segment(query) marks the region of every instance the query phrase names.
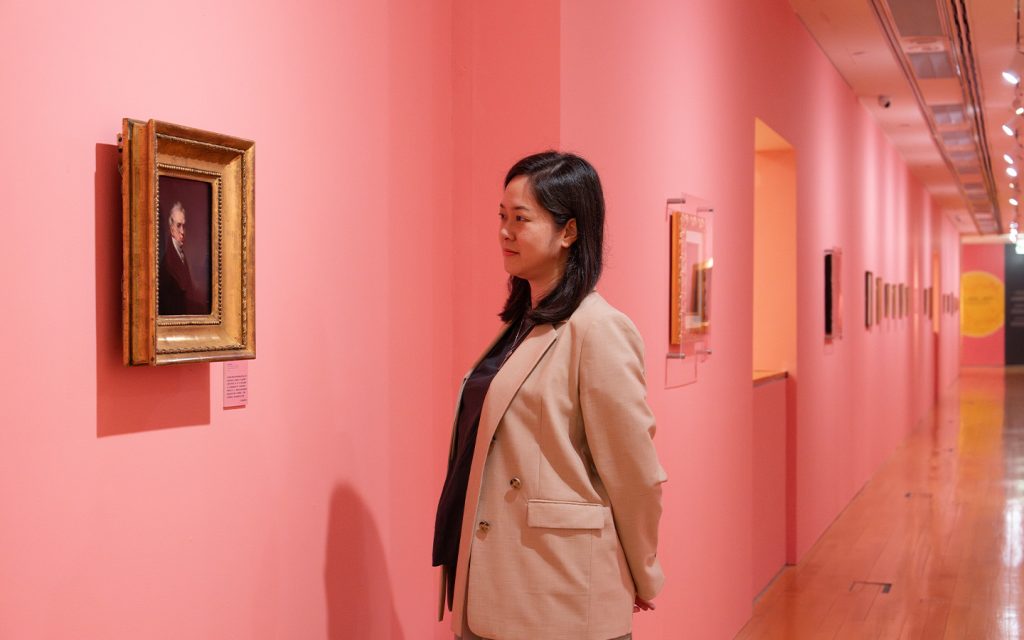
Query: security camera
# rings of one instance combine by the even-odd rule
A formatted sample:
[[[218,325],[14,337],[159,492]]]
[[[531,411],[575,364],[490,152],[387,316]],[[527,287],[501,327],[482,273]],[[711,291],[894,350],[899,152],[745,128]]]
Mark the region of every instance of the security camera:
[[[878,103],[882,108],[887,109],[891,107],[892,101],[890,97],[885,95],[878,95]]]

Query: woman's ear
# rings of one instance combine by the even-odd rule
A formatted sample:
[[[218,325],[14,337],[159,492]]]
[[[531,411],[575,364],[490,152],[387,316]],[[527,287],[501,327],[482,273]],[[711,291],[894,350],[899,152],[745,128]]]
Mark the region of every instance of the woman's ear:
[[[571,218],[562,229],[562,235],[561,246],[568,249],[577,239],[577,231],[576,218]]]

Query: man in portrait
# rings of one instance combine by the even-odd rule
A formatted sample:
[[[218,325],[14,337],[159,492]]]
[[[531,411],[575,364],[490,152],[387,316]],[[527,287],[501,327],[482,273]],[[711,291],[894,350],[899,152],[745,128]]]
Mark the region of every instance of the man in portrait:
[[[192,278],[185,252],[186,222],[186,212],[181,202],[176,202],[172,205],[168,219],[169,242],[165,249],[159,271],[159,315],[186,315],[207,313],[206,305],[201,298]]]

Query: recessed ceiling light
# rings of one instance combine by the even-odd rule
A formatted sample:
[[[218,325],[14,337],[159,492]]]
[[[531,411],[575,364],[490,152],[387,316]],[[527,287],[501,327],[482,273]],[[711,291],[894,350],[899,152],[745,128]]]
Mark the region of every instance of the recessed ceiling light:
[[[1014,85],[1018,85],[1020,82],[1020,77],[1018,73],[1014,71],[1010,70],[1006,70],[1002,72],[1003,79],[1007,82]]]
[[[1018,206],[1019,203],[1017,199],[1012,197],[1010,198],[1009,199],[1009,203],[1013,206]]]
[[[1006,172],[1010,177],[1014,177],[1014,178],[1018,176],[1018,171],[1013,167],[1007,167]]]
[[[1003,154],[1003,159],[1009,164],[1014,164],[1014,160],[1013,157],[1008,154]]]
[[[1008,136],[1013,137],[1015,136],[1015,132],[1013,128],[1008,123],[1002,125],[1002,129],[1004,133]]]

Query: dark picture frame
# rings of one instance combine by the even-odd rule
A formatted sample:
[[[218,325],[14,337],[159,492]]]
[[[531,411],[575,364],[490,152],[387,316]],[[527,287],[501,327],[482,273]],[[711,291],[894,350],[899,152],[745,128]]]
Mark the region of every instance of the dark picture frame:
[[[864,292],[865,299],[864,308],[865,327],[869,329],[873,326],[875,313],[874,308],[875,297],[874,292],[874,277],[871,271],[865,271]]]
[[[834,247],[824,251],[824,334],[827,341],[842,339],[842,292],[841,288],[842,252],[840,248]]]

